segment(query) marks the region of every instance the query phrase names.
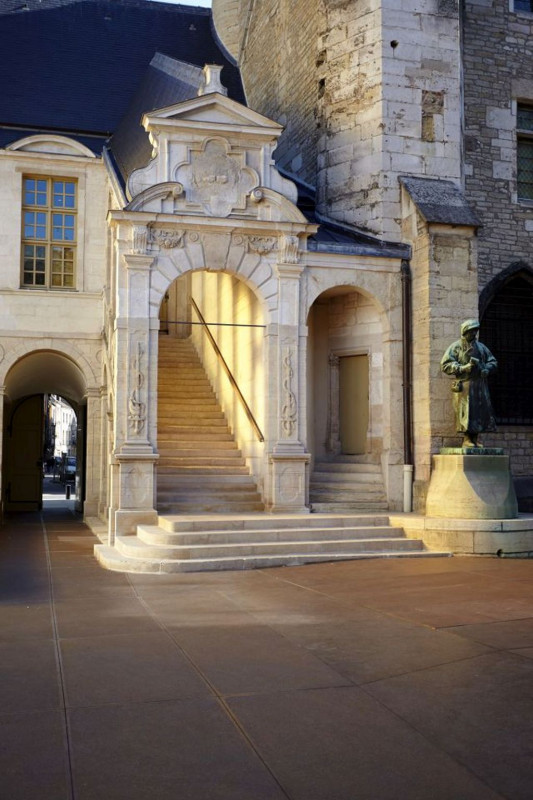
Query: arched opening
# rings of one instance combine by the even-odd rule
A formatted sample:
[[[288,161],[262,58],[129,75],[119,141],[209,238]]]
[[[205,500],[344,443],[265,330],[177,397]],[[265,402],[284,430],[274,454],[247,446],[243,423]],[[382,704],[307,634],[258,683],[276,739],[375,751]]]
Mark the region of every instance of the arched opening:
[[[55,484],[64,495],[71,493],[76,510],[82,511],[85,485],[85,432],[86,384],[81,370],[68,358],[58,352],[38,351],[24,356],[15,363],[6,375],[5,384],[3,425],[2,494],[3,508],[8,511],[33,510],[43,507],[43,495],[58,495]]]
[[[491,378],[490,390],[497,422],[502,425],[533,425],[533,373],[530,367],[533,361],[533,272],[528,269],[520,269],[513,274],[507,275],[506,280],[498,284],[487,303],[481,322],[480,339],[487,345],[498,361],[498,369]]]
[[[351,286],[336,286],[322,293],[313,303],[308,316],[309,331],[307,369],[308,420],[308,442],[313,458],[310,491],[310,502],[313,509],[321,510],[327,506],[350,509],[386,507],[381,467],[383,448],[383,383],[384,353],[382,323],[379,309],[373,299]]]
[[[259,510],[264,484],[264,445],[266,372],[264,354],[264,319],[262,303],[244,280],[226,272],[199,270],[182,275],[169,286],[161,306],[160,319],[158,385],[158,428],[157,507],[160,512],[244,510]]]

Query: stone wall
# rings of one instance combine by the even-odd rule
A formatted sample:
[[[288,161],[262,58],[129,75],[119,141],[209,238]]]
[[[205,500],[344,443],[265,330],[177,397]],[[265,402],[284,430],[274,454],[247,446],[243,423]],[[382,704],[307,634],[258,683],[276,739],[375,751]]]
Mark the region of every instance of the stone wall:
[[[285,126],[276,154],[276,161],[279,166],[300,176],[304,181],[314,184],[316,176],[317,123],[315,116],[320,86],[317,71],[317,62],[320,58],[319,34],[323,26],[323,0],[263,0],[253,5],[246,32],[246,41],[239,65],[241,69],[248,105]],[[245,26],[246,18],[242,18],[241,25]]]
[[[479,233],[479,282],[481,290],[503,269],[515,262],[522,261],[533,265],[532,251],[533,235],[533,203],[518,203],[516,193],[516,101],[533,104],[533,14],[511,12],[509,0],[469,0],[465,5],[464,28],[465,168],[465,182],[468,199],[480,217],[483,225]]]
[[[461,174],[461,112],[459,14],[456,0],[403,0],[400,9],[396,0],[263,0],[248,7],[240,20],[240,38],[236,33],[236,6],[228,0],[215,0],[214,16],[221,38],[237,49],[248,105],[286,126],[276,154],[279,165],[317,187],[319,211],[341,221],[362,226],[391,239],[399,239],[401,232],[398,175],[406,174],[459,179]]]

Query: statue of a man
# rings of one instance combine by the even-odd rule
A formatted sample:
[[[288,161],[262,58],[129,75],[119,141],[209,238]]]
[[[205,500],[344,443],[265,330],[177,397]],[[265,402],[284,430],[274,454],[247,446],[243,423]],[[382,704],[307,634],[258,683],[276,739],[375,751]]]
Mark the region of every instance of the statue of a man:
[[[496,430],[495,420],[488,389],[487,379],[490,373],[497,368],[497,361],[485,345],[478,341],[479,322],[473,318],[463,322],[461,326],[461,339],[450,345],[441,360],[442,372],[455,377],[452,388],[457,431],[464,434],[463,447],[483,447],[477,436],[482,432]]]

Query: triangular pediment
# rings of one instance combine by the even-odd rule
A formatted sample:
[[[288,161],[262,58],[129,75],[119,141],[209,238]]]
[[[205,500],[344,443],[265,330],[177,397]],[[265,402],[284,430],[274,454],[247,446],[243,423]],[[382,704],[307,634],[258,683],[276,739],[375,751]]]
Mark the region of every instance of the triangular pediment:
[[[249,133],[254,133],[278,138],[283,130],[282,126],[263,115],[221,94],[216,92],[196,97],[177,104],[156,110],[147,114],[143,118],[143,125],[148,130],[169,127],[175,128],[197,126],[222,127],[229,131],[244,130]]]

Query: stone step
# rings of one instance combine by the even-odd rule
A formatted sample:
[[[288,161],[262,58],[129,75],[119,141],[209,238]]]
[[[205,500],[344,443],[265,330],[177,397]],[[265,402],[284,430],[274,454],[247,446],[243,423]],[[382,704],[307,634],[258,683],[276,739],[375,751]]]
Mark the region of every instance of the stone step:
[[[162,468],[158,465],[157,472],[157,480],[158,486],[165,485],[171,482],[173,485],[181,481],[185,477],[198,481],[203,481],[206,477],[224,475],[225,472],[236,477],[243,475],[249,475],[249,468],[245,465],[239,466],[232,461],[225,465],[199,465],[195,464]]]
[[[163,460],[166,462],[172,462],[172,466],[180,466],[191,465],[202,466],[233,465],[240,466],[246,463],[238,449],[222,449],[221,445],[226,443],[217,443],[217,449],[209,448],[209,455],[206,455],[206,451],[205,447],[194,449],[177,448],[173,451],[166,454],[163,458],[161,455],[158,464],[158,470]],[[232,447],[236,448],[235,443],[231,442]]]
[[[367,528],[378,527],[382,528],[389,525],[389,517],[385,514],[343,514],[333,513],[321,516],[314,516],[307,513],[297,514],[281,514],[255,513],[253,514],[224,515],[216,514],[192,514],[185,516],[160,516],[158,520],[158,526],[169,532],[183,532],[228,531],[239,530],[253,532],[275,529],[291,530],[291,528],[320,529],[334,528],[338,529],[343,527],[352,528],[360,527]]]
[[[414,552],[423,550],[423,545],[420,540],[400,538],[380,538],[349,540],[303,541],[296,542],[296,554],[294,542],[268,542],[228,544],[179,545],[152,545],[144,543],[136,536],[117,536],[116,547],[123,555],[150,559],[181,560],[207,559],[211,560],[243,558],[254,558],[258,556],[273,556],[278,557],[300,555],[319,555],[323,557],[331,554],[380,553],[393,551]]]
[[[378,511],[383,511],[388,509],[388,504],[386,500],[378,501],[360,500],[362,501],[338,502],[318,502],[314,501],[310,502],[310,511],[315,514],[346,513],[356,513]]]
[[[174,479],[172,475],[158,476],[158,487],[165,488],[171,487],[178,490],[183,488],[200,490],[204,487],[217,488],[223,489],[227,486],[229,491],[233,491],[234,488],[251,486],[256,491],[255,483],[250,475],[242,474],[236,474],[228,470],[226,475],[220,470],[215,472],[199,475],[194,472],[184,472]]]
[[[315,472],[312,473],[310,484],[313,486],[326,485],[350,486],[355,485],[368,484],[382,486],[383,482],[380,474],[376,473],[361,472],[355,473],[325,472]]]
[[[255,502],[235,499],[234,501],[228,500],[226,495],[224,499],[212,497],[206,493],[202,498],[201,502],[198,500],[191,502],[187,500],[158,503],[158,512],[165,515],[198,513],[200,511],[208,513],[232,513],[259,512],[264,510],[264,506],[262,502]]]
[[[160,526],[138,525],[137,536],[141,542],[154,546],[160,545],[169,546],[192,546],[258,543],[290,543],[355,540],[386,539],[397,539],[404,538],[402,529],[388,526],[316,527],[284,527],[248,529],[236,529],[174,532],[168,531]]]
[[[340,487],[338,488],[334,485],[326,487],[313,488],[310,494],[314,502],[333,502],[337,501],[342,502],[347,501],[358,500],[366,497],[373,500],[385,499],[384,493],[381,487],[377,486],[367,485]]]
[[[373,473],[381,475],[381,469],[380,465],[371,463],[341,462],[334,462],[315,462],[313,473],[323,473],[330,472],[334,473],[338,472],[345,473],[361,473],[368,474]]]
[[[184,440],[189,441],[193,447],[195,443],[207,440],[215,442],[234,441],[232,434],[223,430],[205,430],[198,427],[187,429],[181,429],[177,427],[172,434],[172,441]],[[165,445],[164,439],[159,445],[160,450],[164,449]]]

